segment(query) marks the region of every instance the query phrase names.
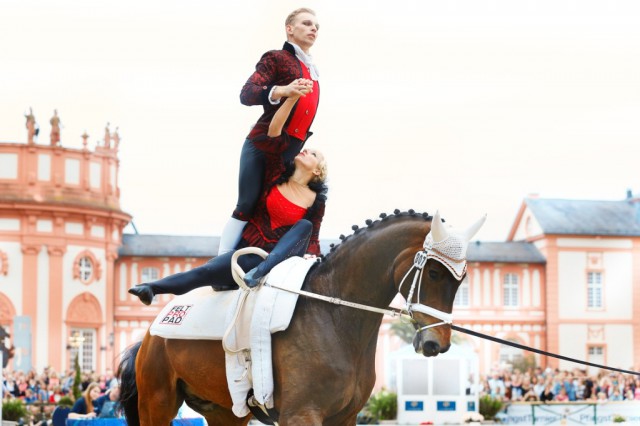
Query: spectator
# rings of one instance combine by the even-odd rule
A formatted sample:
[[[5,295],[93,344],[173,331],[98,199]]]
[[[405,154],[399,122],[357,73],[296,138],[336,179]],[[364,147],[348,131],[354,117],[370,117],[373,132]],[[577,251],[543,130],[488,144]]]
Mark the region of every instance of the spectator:
[[[100,397],[100,391],[99,384],[95,382],[91,382],[87,387],[82,397],[77,400],[72,408],[68,418],[72,419],[95,418],[96,414],[94,410],[94,401]]]
[[[615,388],[614,388],[612,393],[609,398],[610,401],[622,401],[623,399],[623,397],[619,389],[617,387]]]
[[[503,380],[498,372],[494,372],[493,376],[488,382],[491,394],[492,397],[501,399],[504,397],[504,393],[505,385]]]
[[[51,391],[49,397],[48,401],[51,403],[57,404],[59,401],[64,395],[63,391],[61,386],[57,386],[53,387],[50,386]]]
[[[559,402],[567,402],[569,401],[569,397],[567,391],[564,387],[561,387],[558,395],[556,395],[555,400]]]
[[[534,391],[533,388],[530,388],[523,396],[523,401],[528,402],[536,402],[540,400],[538,396]]]
[[[120,410],[118,406],[120,395],[120,389],[118,384],[107,390],[106,394],[98,398],[95,402],[95,407],[96,413],[98,417],[105,418],[105,417],[110,418],[118,417],[116,413]]]
[[[541,393],[539,398],[541,402],[544,402],[553,401],[554,397],[553,389],[553,385],[548,383],[545,387],[544,391]]]
[[[517,401],[522,399],[524,392],[523,385],[524,377],[520,371],[520,370],[516,368],[511,376],[511,400]]]

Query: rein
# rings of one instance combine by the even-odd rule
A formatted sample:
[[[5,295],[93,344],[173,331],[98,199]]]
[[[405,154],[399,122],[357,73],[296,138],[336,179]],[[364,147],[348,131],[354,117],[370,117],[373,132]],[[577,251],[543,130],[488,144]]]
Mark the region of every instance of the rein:
[[[415,270],[405,309],[399,310],[378,308],[354,302],[347,301],[339,298],[326,296],[303,290],[294,290],[282,287],[276,284],[264,283],[263,285],[283,291],[334,304],[386,315],[415,323],[412,312],[418,312],[432,316],[442,321],[415,329],[417,333],[430,328],[442,325],[451,324],[453,320],[453,315],[419,303],[418,297],[422,280],[422,272],[427,260],[427,249],[417,252],[413,264],[398,286],[397,294],[401,292],[402,286],[411,273]],[[232,274],[235,281],[246,294],[250,291],[256,291],[260,286],[249,288],[244,282],[244,272],[237,262],[237,257],[247,254],[256,254],[266,258],[267,254],[264,250],[254,247],[247,247],[236,251],[231,258]],[[410,303],[417,284],[419,289],[416,295],[417,303]],[[225,334],[225,339],[230,330],[234,320]]]
[[[280,290],[327,302],[333,304],[373,312],[416,323],[412,312],[422,313],[440,319],[441,322],[424,326],[416,329],[416,333],[437,326],[449,324],[452,330],[520,349],[571,362],[622,373],[640,376],[640,372],[615,368],[576,359],[552,353],[495,337],[460,327],[453,324],[453,315],[419,303],[418,297],[421,287],[423,270],[427,260],[427,248],[416,253],[413,264],[402,279],[398,288],[399,294],[404,283],[413,271],[415,271],[409,292],[405,309],[400,311],[391,309],[384,309],[322,295],[302,290],[293,290],[282,287],[276,284],[266,283],[264,285]],[[237,263],[237,257],[246,254],[256,254],[266,257],[267,253],[260,249],[253,247],[237,250],[232,257],[232,275],[240,287],[247,292],[256,290],[260,287],[250,288],[243,282],[244,272]],[[416,295],[417,303],[411,303],[417,285],[418,291]]]
[[[499,338],[456,326],[452,324],[451,327],[453,330],[498,343],[537,353],[543,355],[552,357],[576,363],[599,368],[633,375],[640,376],[640,372],[638,372],[610,367],[576,359],[548,352],[527,346],[505,340]]]

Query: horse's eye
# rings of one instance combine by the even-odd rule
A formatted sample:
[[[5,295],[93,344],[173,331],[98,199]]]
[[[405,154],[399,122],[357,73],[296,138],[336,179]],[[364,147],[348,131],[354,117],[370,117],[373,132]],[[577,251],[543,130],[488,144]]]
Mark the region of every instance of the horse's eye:
[[[434,270],[429,270],[428,275],[429,273],[429,277],[433,280],[437,280],[439,276],[438,272]]]

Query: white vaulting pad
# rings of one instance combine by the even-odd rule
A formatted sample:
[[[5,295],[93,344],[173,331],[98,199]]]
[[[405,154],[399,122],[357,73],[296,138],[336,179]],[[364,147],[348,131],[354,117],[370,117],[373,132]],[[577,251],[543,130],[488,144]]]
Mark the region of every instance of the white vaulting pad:
[[[150,334],[170,339],[221,340],[226,329],[226,322],[227,312],[231,306],[235,307],[240,291],[227,291],[215,292],[209,285],[176,297],[164,307],[155,319],[150,328]]]
[[[236,307],[242,292],[240,290],[216,292],[209,285],[176,297],[163,308],[150,326],[150,334],[170,339],[221,340],[232,318],[228,312]],[[258,304],[261,310],[260,319],[267,315],[270,332],[282,331],[287,328],[297,301],[297,295],[263,286],[259,291],[251,292],[245,302],[238,321],[250,324],[254,305]],[[296,290],[300,289],[305,276],[316,260],[312,259],[306,260],[299,257],[292,257],[277,265],[268,276],[268,280],[280,286]]]

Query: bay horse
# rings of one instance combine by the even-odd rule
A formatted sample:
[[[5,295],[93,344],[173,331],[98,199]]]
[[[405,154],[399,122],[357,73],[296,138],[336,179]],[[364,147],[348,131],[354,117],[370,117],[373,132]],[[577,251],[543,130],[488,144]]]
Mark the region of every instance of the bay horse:
[[[346,238],[310,270],[302,290],[385,309],[399,291],[409,302],[414,292],[418,303],[412,317],[417,331],[413,343],[416,351],[426,356],[435,356],[450,349],[451,324],[442,322],[440,317],[450,315],[456,291],[466,272],[466,250],[469,240],[481,226],[484,218],[461,233],[464,241],[457,244],[458,257],[435,249],[439,241],[447,241],[453,231],[445,228],[437,212],[434,217],[409,211],[401,213],[397,209],[393,215],[380,214],[381,220],[367,220],[367,227],[354,227],[355,233]],[[375,353],[382,314],[332,304],[300,296],[289,328],[272,336],[274,391],[274,405],[279,414],[278,425],[355,425],[357,415],[369,398],[375,383]],[[209,426],[247,425],[252,415],[239,418],[232,413],[225,369],[225,353],[220,341],[204,340],[173,340],[150,335],[148,331],[142,341],[127,350],[120,364],[121,400],[129,425],[155,426],[169,425],[183,402],[204,416]],[[404,278],[416,263],[416,253],[426,253],[418,279],[418,286],[402,285]],[[452,268],[451,262],[464,262],[464,270]],[[425,248],[430,237],[435,243],[429,251]]]

